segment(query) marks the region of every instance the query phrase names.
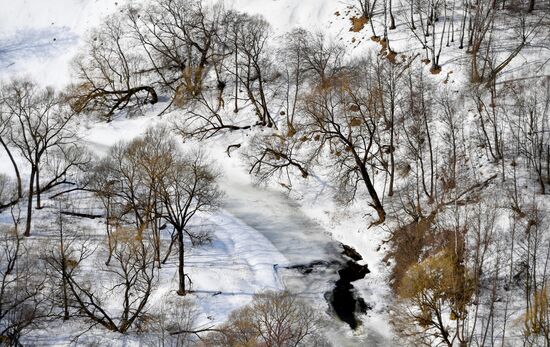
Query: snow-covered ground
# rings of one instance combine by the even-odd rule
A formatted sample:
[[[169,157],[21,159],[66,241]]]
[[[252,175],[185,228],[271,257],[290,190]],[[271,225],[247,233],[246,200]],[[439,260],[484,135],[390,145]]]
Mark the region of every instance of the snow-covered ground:
[[[188,296],[198,307],[198,326],[205,327],[222,324],[232,311],[249,303],[255,293],[270,289],[277,290],[288,289],[309,302],[329,323],[326,328],[327,339],[337,346],[390,346],[395,344],[390,317],[393,295],[389,285],[391,262],[386,257],[394,221],[389,218],[383,226],[368,228],[375,216],[367,201],[360,199],[353,206],[343,207],[333,201],[333,188],[326,174],[330,167],[311,173],[307,180],[294,180],[291,193],[275,182],[259,187],[248,173],[242,155],[246,150],[248,140],[261,130],[249,129],[206,140],[199,144],[193,142],[183,143],[184,147],[201,147],[216,164],[222,175],[219,183],[225,195],[221,210],[212,215],[201,215],[195,226],[212,231],[212,243],[188,248],[185,263],[193,283],[192,294]],[[0,0],[0,83],[24,75],[42,85],[61,89],[71,82],[71,61],[82,49],[87,33],[99,25],[105,16],[115,13],[128,3],[144,2],[148,0]],[[275,29],[270,40],[280,43],[281,35],[298,26],[325,33],[329,38],[344,45],[350,56],[363,57],[380,52],[381,45],[370,38],[370,30],[350,31],[350,17],[358,14],[350,6],[351,0],[224,0],[225,8],[263,15]],[[469,56],[455,44],[444,48],[440,64],[443,70],[438,74],[429,74],[429,65],[419,62],[425,54],[403,20],[398,20],[397,28],[390,33],[392,49],[398,52],[398,59],[415,58],[416,68],[425,70],[427,78],[436,85],[439,92],[457,93],[468,83]],[[355,332],[335,317],[326,299],[338,277],[338,264],[344,262],[340,243],[353,246],[365,259],[360,264],[368,264],[371,274],[352,284],[371,309],[360,317],[362,324]],[[179,116],[178,111],[156,116],[166,105],[161,103],[147,108],[144,116],[129,119],[119,118],[107,123],[92,119],[79,119],[82,142],[100,158],[116,143],[133,139],[152,126],[171,123],[172,119]],[[26,339],[34,345],[68,345],[80,333],[79,343],[127,346],[145,344],[140,336],[111,334],[99,328],[86,331],[87,327],[71,321],[29,333]],[[501,170],[483,156],[475,138],[479,131],[473,102],[464,101],[463,120],[467,124],[461,134],[468,157],[461,169],[470,170],[468,174],[482,181]],[[521,79],[527,70],[543,75],[550,73],[550,64],[542,65],[532,57],[549,55],[547,48],[536,43],[524,48],[503,73],[499,83],[511,79]],[[151,299],[151,310],[159,309],[167,295],[175,296],[177,269],[173,260],[159,271],[155,291]],[[33,234],[28,243],[47,241],[55,231],[49,225],[56,207],[46,198],[45,208],[36,212]],[[495,31],[505,44],[494,54],[499,59],[513,48],[516,32],[505,23],[497,21]],[[99,243],[104,241],[104,220],[67,219],[86,230]],[[507,200],[499,205],[498,231],[506,242],[510,242]],[[517,183],[526,196],[535,196],[536,187],[528,173],[520,171]],[[85,195],[76,197],[75,209],[86,212],[102,208]],[[305,274],[290,267],[305,265],[322,260],[327,264]],[[486,194],[504,194],[510,181],[512,166],[506,163],[507,181]],[[12,174],[10,163],[5,153],[0,150],[0,172]],[[229,157],[225,149],[237,142],[243,147]],[[434,137],[441,139],[445,135],[434,119]],[[402,202],[382,194],[387,201],[388,210]],[[548,199],[538,196],[534,200],[547,210]],[[521,317],[523,306],[519,303],[510,316]],[[378,177],[375,182],[379,191],[383,190],[383,179]],[[0,222],[9,221],[8,214],[0,214]],[[167,244],[170,237],[167,229],[162,237]],[[379,29],[382,16],[377,16],[374,20]],[[512,259],[514,252],[502,246]],[[100,259],[92,259],[88,266],[92,267]],[[510,297],[518,293],[510,291],[503,295]],[[514,322],[516,329],[515,333],[523,328]],[[401,5],[399,1],[393,1],[396,8]],[[23,176],[27,171],[22,163]]]
[[[387,266],[382,261],[384,254],[380,249],[387,234],[380,230],[369,231],[361,215],[357,217],[351,212],[339,211],[336,219],[329,191],[296,191],[289,197],[276,189],[256,186],[238,158],[228,158],[225,153],[226,143],[214,140],[209,147],[209,154],[218,164],[223,174],[220,185],[226,194],[223,209],[203,221],[213,232],[213,243],[192,248],[186,256],[186,264],[193,282],[193,297],[200,309],[200,325],[221,324],[231,311],[249,302],[254,294],[266,289],[289,289],[305,298],[332,321],[328,337],[336,346],[389,345],[392,334],[387,322]],[[70,82],[70,60],[80,50],[87,31],[98,25],[103,17],[114,12],[124,4],[124,0],[0,0],[0,80],[6,81],[16,76],[27,76],[41,84],[61,88]],[[306,275],[285,268],[318,260],[342,260],[338,241],[353,245],[362,254],[372,273],[365,279],[354,283],[360,294],[373,309],[363,319],[363,326],[355,333],[332,315],[325,297],[337,278],[336,267],[329,267],[318,273]],[[332,28],[328,31],[335,39],[348,34],[349,19],[333,15],[337,11],[346,9],[346,2],[333,0],[228,0],[226,6],[253,13],[262,13],[274,27],[276,36],[295,26],[302,26],[312,29]],[[97,123],[91,120],[81,122],[83,140],[97,155],[103,155],[109,147],[118,141],[127,140],[139,135],[149,126],[165,122],[169,115],[163,119],[150,115],[134,119],[118,119],[110,123]],[[30,334],[31,342],[37,345],[54,344],[67,345],[79,327],[61,325]],[[153,306],[161,300],[164,294],[176,289],[176,269],[172,266],[164,267],[153,300]],[[46,208],[36,213],[34,239],[48,236],[47,228],[41,228],[52,215],[46,200]],[[105,338],[104,343],[126,345],[138,343],[132,336],[123,338],[96,330],[87,333],[92,338]],[[103,229],[101,220],[88,223],[92,234],[102,237]],[[5,154],[0,153],[0,171],[10,174],[11,168]],[[84,335],[80,341],[87,341]]]

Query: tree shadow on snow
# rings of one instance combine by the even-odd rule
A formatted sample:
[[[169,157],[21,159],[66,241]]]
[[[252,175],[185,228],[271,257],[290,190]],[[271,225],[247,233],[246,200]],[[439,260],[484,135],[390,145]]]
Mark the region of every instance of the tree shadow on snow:
[[[65,48],[76,43],[78,39],[78,35],[71,31],[69,27],[57,27],[53,26],[49,28],[35,29],[25,29],[16,31],[13,35],[0,38],[0,68],[12,66],[16,60],[35,57],[39,56],[45,57],[63,53]]]

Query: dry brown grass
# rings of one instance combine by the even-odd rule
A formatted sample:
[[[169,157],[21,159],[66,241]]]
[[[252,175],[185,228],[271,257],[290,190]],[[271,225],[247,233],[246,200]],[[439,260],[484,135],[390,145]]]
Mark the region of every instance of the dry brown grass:
[[[393,51],[391,51],[387,54],[386,58],[387,56],[387,58],[390,62],[395,64],[397,61],[396,62],[397,54],[397,53]]]
[[[425,245],[434,242],[431,229],[436,217],[435,211],[428,216],[403,226],[395,231],[392,238],[392,249],[386,258],[394,259],[395,263],[392,273],[392,286],[394,290],[397,290],[411,265],[418,263],[422,257],[422,253]]]
[[[431,74],[435,75],[440,73],[442,70],[440,66],[432,66],[430,69]]]
[[[350,18],[350,19],[352,23],[352,28],[351,26],[350,31],[356,32],[360,32],[365,26],[366,22],[367,24],[367,18],[364,16],[362,16],[358,17],[354,16]]]

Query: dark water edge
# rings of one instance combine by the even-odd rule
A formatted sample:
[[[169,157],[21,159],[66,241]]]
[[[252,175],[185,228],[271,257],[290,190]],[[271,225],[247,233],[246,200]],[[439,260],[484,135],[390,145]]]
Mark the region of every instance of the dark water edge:
[[[365,277],[370,271],[367,265],[361,265],[356,262],[363,258],[351,247],[342,244],[344,251],[341,253],[349,259],[347,262],[335,261],[326,261],[322,260],[314,261],[308,264],[301,264],[288,267],[290,269],[296,270],[305,275],[309,274],[320,268],[326,268],[333,267],[338,269],[337,271],[339,278],[335,283],[334,288],[330,291],[325,293],[324,297],[337,317],[342,321],[346,323],[354,330],[358,328],[361,322],[357,318],[357,314],[366,313],[371,307],[358,293],[352,283]]]
[[[336,281],[334,289],[326,294],[325,297],[340,320],[346,323],[354,330],[358,328],[360,322],[357,318],[357,313],[366,313],[371,307],[359,295],[351,283],[363,278],[370,272],[367,265],[360,265],[351,259],[341,267],[338,271],[340,279]]]

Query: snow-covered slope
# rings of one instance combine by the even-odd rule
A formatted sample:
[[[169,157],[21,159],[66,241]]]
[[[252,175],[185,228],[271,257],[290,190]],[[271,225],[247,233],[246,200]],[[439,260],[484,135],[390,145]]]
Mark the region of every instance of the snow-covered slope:
[[[30,77],[42,84],[60,87],[68,83],[70,76],[70,61],[78,51],[83,37],[89,29],[99,24],[103,16],[115,12],[123,1],[103,0],[31,0],[11,1],[5,0],[1,2],[2,10],[0,14],[0,77],[5,79],[15,75],[21,75]]]
[[[324,210],[332,206],[323,196],[315,202],[309,199],[303,200],[309,207],[303,209],[280,193],[255,187],[238,160],[226,158],[224,143],[212,143],[210,155],[220,164],[225,176],[221,181],[229,196],[226,208],[209,220],[215,230],[213,245],[194,248],[186,257],[201,313],[200,320],[201,324],[222,323],[232,310],[250,301],[253,294],[266,289],[289,289],[304,294],[322,313],[330,310],[323,296],[329,291],[336,277],[335,268],[321,277],[304,277],[276,268],[339,256],[333,234],[338,240],[355,243],[364,236],[355,230],[348,235],[344,226],[332,227],[324,215]],[[0,7],[0,81],[6,81],[16,76],[27,76],[40,84],[62,88],[71,81],[71,60],[81,48],[87,32],[99,24],[102,18],[124,7],[125,0],[30,0],[14,1],[2,0]],[[334,13],[346,8],[345,2],[330,0],[227,0],[225,7],[264,15],[274,28],[273,39],[293,28],[300,26],[313,30],[324,30],[336,40],[349,29],[348,18],[335,18]],[[358,250],[365,254],[373,272],[366,281],[356,282],[362,295],[374,309],[361,330],[353,334],[344,323],[334,323],[329,338],[337,346],[386,345],[391,334],[386,324],[384,298],[387,294],[384,284],[385,273],[379,271],[381,254],[375,252],[384,233],[359,242]],[[146,116],[141,118],[116,120],[110,123],[99,123],[83,120],[81,124],[83,139],[96,154],[101,155],[117,141],[128,140],[140,134],[148,127],[166,121],[152,116]],[[35,343],[65,345],[81,327],[71,325],[32,333],[31,337]],[[173,289],[175,269],[168,266],[162,270],[161,283],[154,297],[154,302],[160,301],[165,293]],[[37,239],[46,238],[48,234],[46,226],[51,214],[48,208],[36,213]],[[121,343],[116,335],[103,336],[96,331],[89,333],[89,339],[105,338],[104,343]],[[12,174],[9,164],[3,151],[0,155],[0,170]],[[101,226],[91,223],[92,233],[102,235]],[[270,228],[261,228],[260,223],[270,223]],[[138,343],[130,337],[124,343]]]
[[[0,19],[0,78],[5,79],[16,74],[28,76],[43,84],[59,87],[66,85],[70,79],[70,61],[78,51],[88,30],[97,26],[105,16],[113,13],[122,8],[126,3],[144,2],[145,1],[109,0],[23,0],[13,1],[3,0],[1,4]],[[325,0],[228,0],[225,3],[226,8],[264,15],[273,26],[275,31],[275,36],[298,26],[319,30],[326,28],[332,14],[343,5],[340,1]]]
[[[197,224],[212,231],[213,243],[190,248],[186,255],[186,265],[193,282],[192,298],[199,308],[198,323],[204,327],[224,323],[231,311],[248,303],[255,293],[268,289],[289,289],[308,301],[330,322],[326,338],[336,346],[389,346],[395,343],[390,318],[394,295],[389,286],[392,259],[386,258],[390,247],[391,229],[403,226],[411,218],[398,211],[381,226],[368,228],[375,216],[366,199],[358,198],[356,203],[346,207],[336,204],[332,195],[335,189],[327,173],[332,167],[320,167],[305,180],[295,180],[289,194],[275,182],[259,187],[248,173],[240,154],[247,150],[248,140],[265,130],[253,128],[246,131],[229,133],[198,143],[188,142],[183,146],[204,148],[222,172],[220,185],[227,195],[222,209],[212,216],[202,216]],[[88,32],[99,25],[104,17],[117,12],[129,3],[148,2],[144,0],[0,0],[0,83],[15,77],[27,76],[42,85],[49,85],[61,89],[71,82],[71,60],[81,49]],[[548,200],[535,194],[534,182],[528,171],[519,169],[516,177],[516,161],[502,163],[502,175],[508,175],[508,182],[491,185],[478,184],[489,177],[500,177],[501,169],[484,156],[475,105],[464,90],[469,82],[470,56],[454,44],[444,48],[440,63],[442,70],[433,74],[429,71],[428,52],[406,26],[406,20],[401,19],[390,35],[392,49],[396,51],[398,63],[413,58],[415,69],[425,71],[424,78],[434,85],[434,91],[459,95],[463,99],[450,116],[459,115],[461,124],[459,146],[463,153],[461,184],[468,189],[488,188],[487,194],[506,194],[512,173],[522,189],[547,211]],[[351,0],[225,0],[224,7],[264,16],[273,27],[270,44],[280,43],[282,35],[296,27],[322,32],[331,39],[344,45],[350,57],[365,57],[387,51],[378,38],[372,39],[370,29],[350,31],[350,18],[359,14],[350,6]],[[364,259],[360,264],[368,264],[371,274],[352,284],[371,309],[361,317],[363,325],[354,332],[335,318],[326,300],[338,276],[336,264],[343,263],[339,242],[355,247]],[[114,143],[134,138],[153,125],[168,124],[180,115],[179,110],[157,117],[164,105],[145,106],[145,115],[133,118],[117,118],[107,124],[92,118],[80,119],[80,133],[83,143],[101,158]],[[527,46],[508,66],[499,82],[524,78],[525,71],[538,69],[538,74],[549,73],[550,65],[540,64],[534,57],[547,55],[547,48],[536,43]],[[396,182],[397,195],[388,197],[382,173],[373,179],[389,211],[403,209],[410,197],[404,186],[412,181],[407,165],[416,160],[402,155],[403,174]],[[66,345],[87,327],[67,323],[40,331],[34,330],[28,336],[30,343]],[[151,301],[152,309],[158,309],[167,295],[174,295],[176,269],[173,261],[159,270],[157,287]],[[55,216],[53,202],[46,200],[44,209],[36,211],[35,229],[29,243],[46,241],[53,232],[49,223]],[[140,337],[130,334],[122,339],[116,334],[105,334],[98,328],[85,333],[80,342],[120,345],[140,345]],[[431,96],[434,102],[431,118],[435,147],[445,146],[446,128],[439,96]],[[496,31],[503,43],[493,57],[497,62],[513,48],[515,28],[508,28],[507,23],[496,22]],[[517,236],[508,234],[512,213],[505,202],[498,202],[498,236],[507,242]],[[77,196],[74,208],[84,211],[93,211],[102,208],[87,195]],[[99,243],[104,239],[103,221],[84,222],[92,237]],[[307,275],[289,268],[313,262],[329,264]],[[434,200],[417,206],[427,215],[433,207],[443,215],[446,205],[436,208],[439,191]],[[436,175],[444,176],[446,153],[436,151]],[[0,171],[11,175],[11,166],[4,152],[0,150]],[[456,206],[456,219],[468,218],[472,211]],[[523,306],[519,303],[510,317],[520,321]],[[399,152],[408,145],[402,132],[397,140]],[[229,145],[243,146],[230,157],[225,153]],[[486,263],[494,262],[500,252],[492,249]],[[504,244],[498,246],[513,259],[515,253]],[[521,323],[509,328],[512,335],[522,331]],[[379,14],[374,20],[378,30],[385,19]],[[503,294],[510,298],[518,293],[504,288]],[[9,215],[0,214],[0,222],[9,221]],[[166,231],[162,239],[168,244],[171,235]],[[505,126],[499,124],[500,137]],[[395,9],[403,4],[394,1]],[[450,195],[458,193],[449,187]]]

